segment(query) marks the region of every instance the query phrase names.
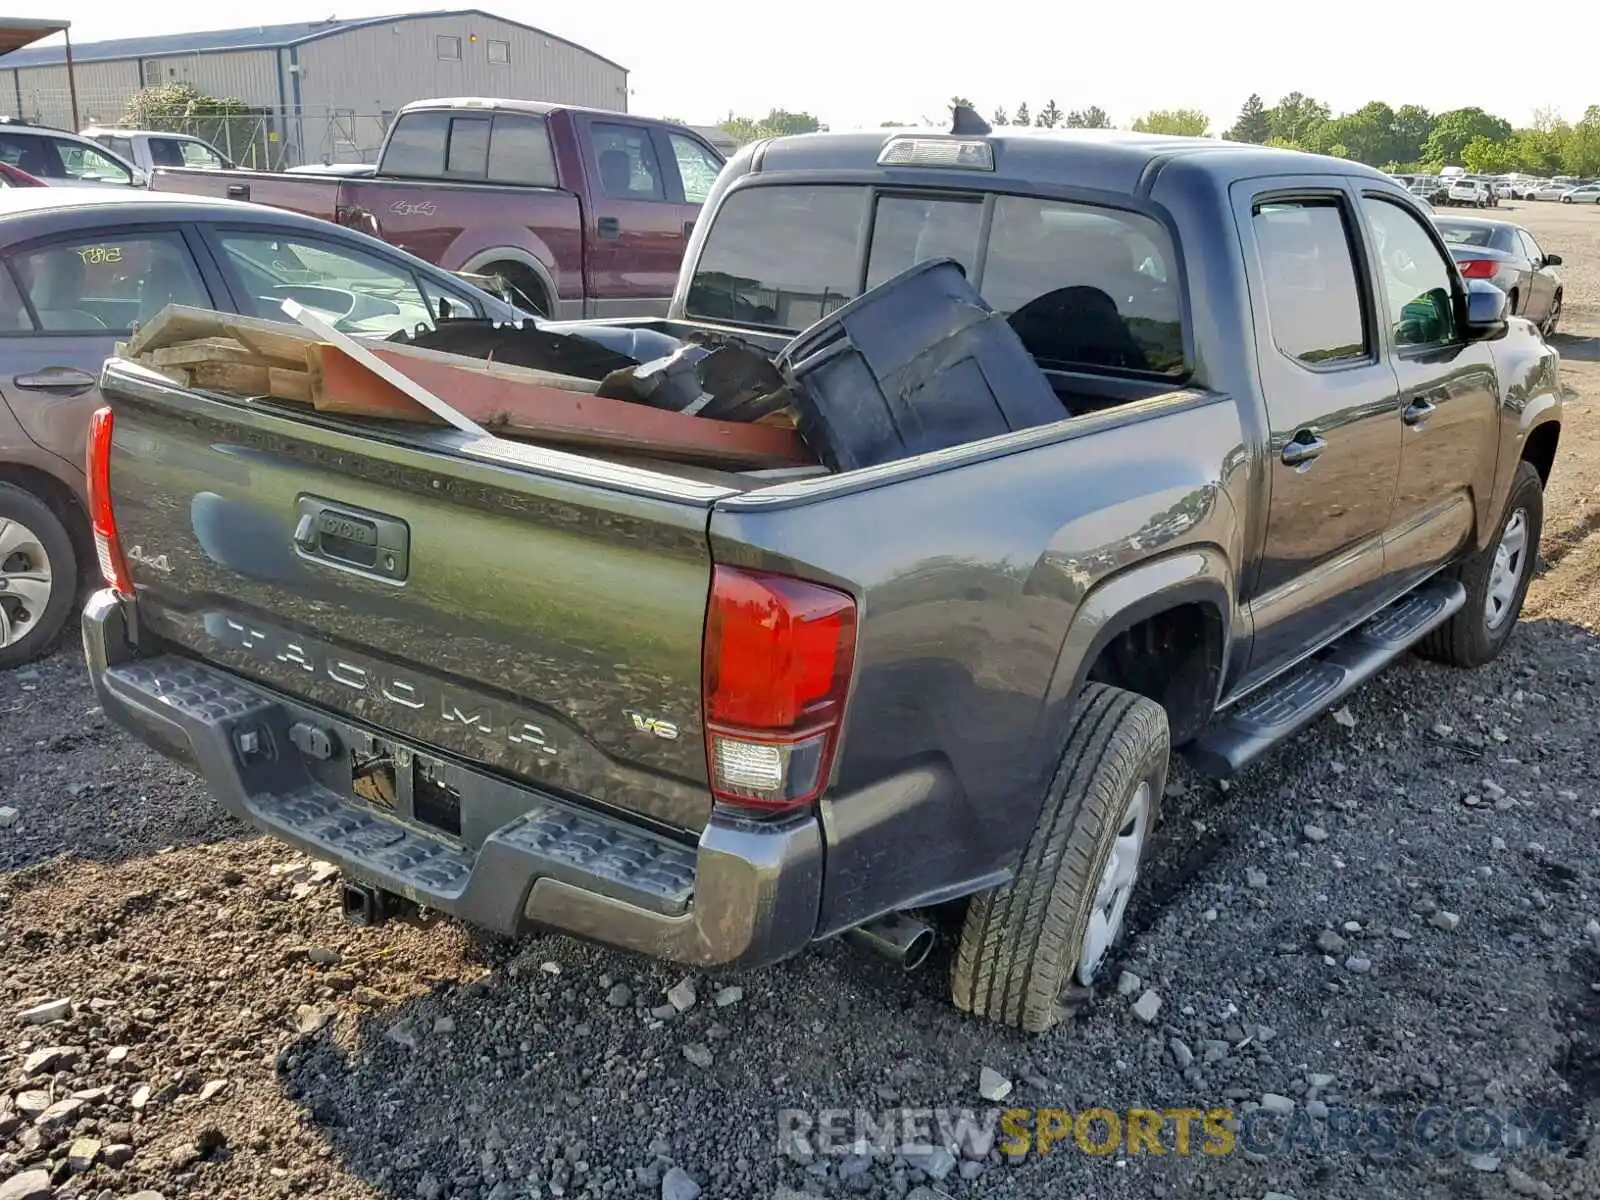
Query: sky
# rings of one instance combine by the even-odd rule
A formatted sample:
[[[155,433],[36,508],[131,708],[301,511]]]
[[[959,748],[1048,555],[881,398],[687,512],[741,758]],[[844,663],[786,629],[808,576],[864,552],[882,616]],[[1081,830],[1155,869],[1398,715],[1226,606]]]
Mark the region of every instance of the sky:
[[[1529,22],[1518,21],[1509,7],[1470,0],[1451,3],[1346,0],[1338,8],[1258,0],[1146,1],[1139,5],[949,0],[810,0],[767,7],[724,0],[595,0],[562,6],[479,0],[484,10],[573,40],[630,69],[630,110],[708,125],[733,114],[761,116],[773,107],[812,113],[834,130],[944,117],[950,96],[966,95],[986,114],[1024,102],[1035,112],[1052,98],[1064,111],[1098,104],[1120,126],[1152,108],[1201,108],[1220,133],[1252,91],[1268,102],[1296,89],[1346,112],[1374,99],[1441,110],[1476,105],[1521,126],[1546,105],[1573,121],[1600,98],[1591,57],[1600,25],[1592,0],[1546,0]],[[71,20],[73,42],[231,27],[228,14],[250,9],[186,0],[147,5],[118,0],[65,0],[46,14],[37,0],[13,4],[18,16],[62,15]],[[408,10],[402,0],[272,0],[270,22],[364,17]],[[1484,38],[1455,36],[1480,22],[1524,47],[1519,61],[1490,29]],[[410,11],[453,7],[451,0],[422,1]]]

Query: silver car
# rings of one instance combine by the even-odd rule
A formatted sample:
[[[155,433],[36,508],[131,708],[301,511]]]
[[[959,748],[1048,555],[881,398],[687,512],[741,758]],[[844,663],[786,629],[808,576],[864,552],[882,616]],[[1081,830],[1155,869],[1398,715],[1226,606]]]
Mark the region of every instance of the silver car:
[[[1491,281],[1509,296],[1509,312],[1533,321],[1547,338],[1556,331],[1560,316],[1563,296],[1563,281],[1555,269],[1563,262],[1559,255],[1545,253],[1531,233],[1512,222],[1487,218],[1440,215],[1434,219],[1464,278]]]

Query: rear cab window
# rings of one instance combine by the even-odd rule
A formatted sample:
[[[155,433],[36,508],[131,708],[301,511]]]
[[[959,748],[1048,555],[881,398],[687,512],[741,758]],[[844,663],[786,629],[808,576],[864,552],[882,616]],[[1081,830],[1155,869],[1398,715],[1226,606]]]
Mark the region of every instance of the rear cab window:
[[[1129,211],[1011,194],[904,192],[851,185],[764,184],[731,192],[717,212],[689,288],[688,315],[796,332],[921,260],[949,257],[961,264],[987,301],[1005,316],[1043,367],[1177,377],[1187,371],[1175,251],[1164,227],[1149,217]]]
[[[396,124],[383,155],[380,173],[401,177],[501,183],[543,187],[557,186],[555,158],[544,118],[533,114],[477,112],[466,114],[426,110],[403,115]]]

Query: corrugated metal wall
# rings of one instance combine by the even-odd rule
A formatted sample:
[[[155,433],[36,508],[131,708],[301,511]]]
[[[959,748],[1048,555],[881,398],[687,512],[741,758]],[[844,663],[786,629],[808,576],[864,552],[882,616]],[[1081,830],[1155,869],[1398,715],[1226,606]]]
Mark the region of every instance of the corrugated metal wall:
[[[205,94],[221,98],[239,99],[254,107],[275,107],[280,103],[275,51],[269,49],[172,55],[143,60],[147,79],[153,70],[162,84],[189,83]]]
[[[67,69],[63,65],[0,70],[0,112],[61,128],[72,128],[72,110]],[[139,86],[137,62],[129,61],[75,64],[74,72],[82,124],[87,125],[96,120],[113,121],[121,115],[127,99]]]
[[[374,130],[381,136],[383,118],[412,100],[452,96],[485,96],[552,101],[622,111],[627,109],[627,72],[578,46],[489,17],[471,15],[400,20],[391,24],[346,30],[296,47],[303,130],[302,150],[304,161],[372,159]],[[460,59],[440,58],[438,38],[459,39]],[[510,62],[502,64],[489,62],[489,42],[505,43]],[[291,81],[289,102],[296,102]]]
[[[480,96],[551,101],[621,111],[627,110],[627,72],[579,46],[489,16],[469,15],[401,19],[382,25],[347,29],[291,48],[217,52],[75,64],[80,125],[116,123],[130,98],[143,84],[188,82],[211,96],[237,99],[264,111],[257,136],[276,167],[321,161],[373,161],[392,114],[409,101],[434,97]],[[20,116],[64,129],[73,125],[65,66],[0,69],[0,114]],[[460,58],[440,57],[440,37],[459,41]],[[490,62],[491,47],[508,61]]]

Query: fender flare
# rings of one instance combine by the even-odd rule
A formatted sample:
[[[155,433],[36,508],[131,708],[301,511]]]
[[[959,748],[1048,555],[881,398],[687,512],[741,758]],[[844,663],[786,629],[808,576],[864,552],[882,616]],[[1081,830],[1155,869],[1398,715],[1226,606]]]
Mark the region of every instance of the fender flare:
[[[1211,544],[1188,546],[1152,561],[1138,564],[1097,583],[1083,598],[1063,639],[1046,697],[1040,742],[1052,756],[1059,751],[1071,712],[1095,662],[1114,638],[1154,615],[1194,602],[1214,610],[1222,628],[1217,677],[1218,696],[1227,678],[1229,661],[1242,623],[1248,623],[1247,613],[1236,603],[1237,583],[1232,566],[1221,547]]]

